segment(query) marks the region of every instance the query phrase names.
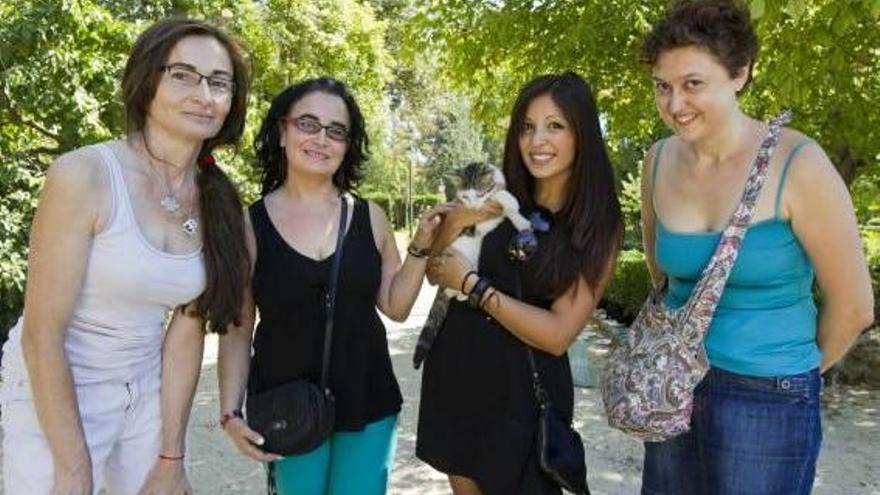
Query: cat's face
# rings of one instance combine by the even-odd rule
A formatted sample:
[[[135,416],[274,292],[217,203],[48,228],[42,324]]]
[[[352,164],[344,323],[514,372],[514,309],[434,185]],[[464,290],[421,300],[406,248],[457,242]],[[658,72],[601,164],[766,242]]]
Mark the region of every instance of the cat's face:
[[[504,180],[502,172],[495,166],[486,163],[474,162],[457,171],[452,182],[457,200],[463,204],[476,207],[481,205],[498,190],[504,188]]]

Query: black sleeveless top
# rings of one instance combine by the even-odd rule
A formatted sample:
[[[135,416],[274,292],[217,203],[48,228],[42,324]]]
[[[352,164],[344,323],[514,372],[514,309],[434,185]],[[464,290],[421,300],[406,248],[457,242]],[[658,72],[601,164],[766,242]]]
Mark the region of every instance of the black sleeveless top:
[[[416,456],[444,473],[466,476],[475,480],[485,495],[557,494],[561,491],[540,469],[535,447],[538,415],[538,405],[534,395],[525,344],[483,311],[473,309],[461,302],[453,300],[441,329],[424,364],[418,425]],[[484,238],[479,259],[479,273],[492,281],[494,287],[506,294],[513,295],[521,291],[523,301],[548,310],[553,302],[539,286],[537,255],[525,263],[510,260],[508,245],[515,231],[511,223],[506,220]],[[568,420],[572,419],[574,394],[569,362],[565,353],[560,358],[533,348],[541,380],[557,410]],[[539,234],[539,251],[547,248],[543,234]]]
[[[299,378],[320,379],[324,337],[324,307],[322,301],[327,287],[333,256],[317,261],[298,252],[287,243],[272,223],[262,198],[248,208],[257,243],[257,254],[252,283],[252,289],[259,317],[254,339],[248,387],[248,394],[258,393]],[[335,431],[358,431],[368,424],[400,411],[402,399],[392,368],[384,327],[376,310],[376,299],[381,280],[381,256],[376,247],[370,221],[368,203],[356,197],[351,225],[345,237],[338,281],[329,378],[329,384],[336,397]]]

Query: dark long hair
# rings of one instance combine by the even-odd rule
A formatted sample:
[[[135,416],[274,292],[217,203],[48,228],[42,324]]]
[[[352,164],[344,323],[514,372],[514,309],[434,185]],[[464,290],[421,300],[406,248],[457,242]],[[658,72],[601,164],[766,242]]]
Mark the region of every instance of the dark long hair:
[[[540,286],[555,298],[566,291],[579,277],[583,277],[591,289],[596,289],[604,276],[610,260],[614,258],[621,243],[623,223],[615,188],[614,175],[601,132],[598,114],[592,92],[587,82],[575,73],[567,72],[562,74],[541,76],[527,83],[521,90],[514,104],[505,144],[504,161],[504,172],[508,188],[522,204],[534,206],[535,180],[525,166],[519,145],[519,140],[529,104],[538,96],[549,95],[568,121],[575,138],[576,151],[566,190],[562,209],[555,214],[555,226],[546,240],[550,248],[540,250],[537,258]]]
[[[207,279],[206,289],[195,301],[194,312],[208,323],[207,330],[224,333],[230,323],[239,324],[244,291],[249,275],[249,258],[245,242],[242,205],[235,187],[225,174],[213,161],[203,159],[219,146],[238,144],[245,125],[247,95],[249,88],[249,71],[241,50],[231,37],[218,28],[202,21],[180,18],[172,18],[156,22],[138,37],[128,58],[122,82],[122,97],[125,109],[127,130],[130,134],[143,131],[146,125],[149,106],[154,97],[162,75],[161,69],[175,45],[182,39],[189,36],[211,36],[225,47],[233,65],[234,90],[229,112],[221,128],[216,135],[204,141],[199,154],[199,164],[196,179],[199,195],[203,248]]]
[[[290,110],[293,105],[308,94],[319,92],[337,96],[342,99],[348,111],[350,123],[349,134],[346,151],[339,169],[334,174],[332,179],[335,186],[341,191],[351,191],[363,177],[363,163],[369,159],[369,140],[366,132],[364,119],[357,103],[347,86],[341,81],[326,76],[303,81],[288,87],[274,98],[253,143],[258,165],[262,173],[262,192],[263,196],[283,185],[287,178],[287,167],[284,150],[280,145],[280,130],[281,120]]]

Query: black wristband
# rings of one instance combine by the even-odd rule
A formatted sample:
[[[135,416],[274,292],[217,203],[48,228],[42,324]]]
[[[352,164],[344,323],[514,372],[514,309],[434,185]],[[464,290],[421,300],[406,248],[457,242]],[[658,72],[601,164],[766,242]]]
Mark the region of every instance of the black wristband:
[[[430,248],[418,248],[412,241],[408,246],[407,250],[408,254],[413,256],[417,258],[426,258],[430,253]]]
[[[479,278],[479,274],[476,271],[470,270],[464,276],[462,280],[460,291],[463,295],[467,295],[469,294],[465,291],[465,287],[468,277],[475,275]]]
[[[491,285],[491,281],[485,277],[480,277],[469,294],[468,295],[468,305],[475,309],[480,309],[480,304],[486,291]]]

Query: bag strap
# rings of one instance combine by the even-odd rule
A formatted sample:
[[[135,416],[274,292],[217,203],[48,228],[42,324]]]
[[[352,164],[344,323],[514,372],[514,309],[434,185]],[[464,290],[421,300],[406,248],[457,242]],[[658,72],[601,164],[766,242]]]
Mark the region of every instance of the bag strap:
[[[535,360],[534,354],[531,347],[528,344],[524,343],[527,353],[532,379],[532,383],[535,396],[538,403],[541,408],[545,408],[549,401],[548,395],[542,384]]]
[[[328,283],[328,289],[325,295],[325,332],[321,379],[321,389],[326,391],[328,379],[334,321],[335,302],[338,277],[341,262],[343,247],[343,242],[346,232],[348,212],[349,195],[345,193],[340,194],[341,208],[339,227],[334,255]]]
[[[548,395],[541,381],[539,373],[536,364],[534,354],[530,345],[524,342],[522,342],[527,352],[528,361],[530,368],[530,372],[532,380],[533,389],[537,402],[542,409],[546,407],[549,402]],[[514,296],[518,300],[522,300],[521,262],[515,261],[515,275]]]
[[[681,316],[686,319],[691,314],[713,314],[739,253],[742,242],[752,218],[756,201],[766,179],[769,162],[778,143],[782,126],[791,120],[791,112],[787,110],[768,122],[769,131],[761,146],[755,159],[740,201],[721,237],[711,259],[704,269],[700,279],[694,289]]]

